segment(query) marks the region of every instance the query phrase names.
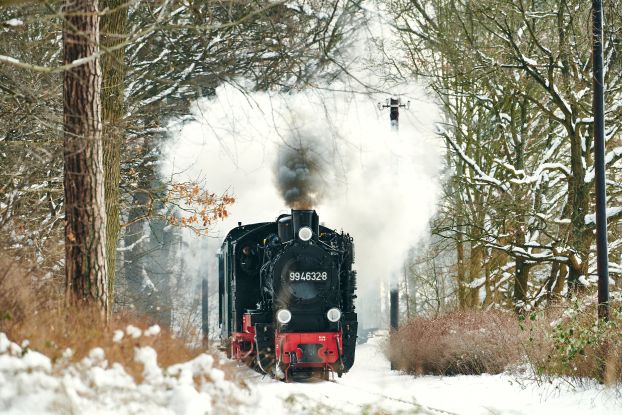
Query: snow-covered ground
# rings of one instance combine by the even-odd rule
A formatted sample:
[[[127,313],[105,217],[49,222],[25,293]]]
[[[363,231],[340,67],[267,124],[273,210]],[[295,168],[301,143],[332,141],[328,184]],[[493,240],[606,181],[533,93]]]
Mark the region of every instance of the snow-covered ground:
[[[185,415],[226,414],[288,415],[293,414],[506,414],[517,415],[524,414],[605,415],[622,413],[622,397],[614,391],[595,384],[584,388],[574,388],[562,380],[541,385],[509,375],[440,377],[433,376],[415,377],[391,371],[387,360],[382,351],[383,337],[376,337],[358,347],[355,365],[350,372],[329,382],[321,381],[293,383],[283,383],[261,375],[246,367],[240,367],[240,377],[246,380],[247,386],[225,380],[223,372],[213,366],[213,356],[203,354],[190,361],[165,368],[158,367],[155,350],[149,347],[134,348],[134,358],[144,366],[142,382],[138,383],[117,363],[109,364],[102,348],[94,348],[89,355],[77,363],[70,363],[65,358],[53,363],[43,354],[18,346],[0,332],[0,414],[167,414]]]
[[[202,354],[189,361],[164,368],[158,367],[156,351],[150,347],[134,347],[134,359],[144,366],[142,382],[137,383],[119,363],[108,364],[103,348],[93,348],[88,356],[76,363],[69,363],[71,351],[67,350],[63,359],[53,362],[46,356],[10,341],[5,334],[0,332],[0,414],[24,415],[47,414],[108,414],[113,415],[135,414],[164,415],[174,414],[179,415],[236,413],[236,399],[244,394],[235,384],[226,380],[223,371],[215,367],[212,355]],[[128,325],[127,335],[134,338],[137,330]],[[152,330],[145,335],[157,335],[158,330]]]
[[[575,388],[563,380],[539,385],[534,382],[506,374],[496,375],[444,377],[434,376],[415,377],[390,370],[388,361],[382,352],[383,337],[375,337],[368,344],[358,345],[355,364],[350,372],[330,382],[298,383],[283,383],[262,376],[248,369],[248,373],[257,404],[254,408],[255,414],[336,414],[340,413],[365,414],[402,413],[480,415],[502,414],[515,415],[524,414],[605,415],[622,414],[622,397],[613,390],[596,385],[584,388]]]

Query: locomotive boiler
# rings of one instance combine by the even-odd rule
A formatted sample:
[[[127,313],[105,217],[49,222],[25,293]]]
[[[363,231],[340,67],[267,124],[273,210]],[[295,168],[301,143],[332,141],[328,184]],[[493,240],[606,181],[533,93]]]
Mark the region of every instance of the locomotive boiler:
[[[351,268],[355,257],[352,237],[320,225],[317,213],[313,210],[292,210],[290,214],[280,215],[276,221],[243,225],[233,228],[226,237],[219,253],[219,320],[221,331],[221,345],[229,357],[243,361],[261,371],[287,381],[295,374],[319,375],[328,380],[331,372],[340,376],[351,368],[354,362],[357,327],[357,315],[355,311],[356,272]]]

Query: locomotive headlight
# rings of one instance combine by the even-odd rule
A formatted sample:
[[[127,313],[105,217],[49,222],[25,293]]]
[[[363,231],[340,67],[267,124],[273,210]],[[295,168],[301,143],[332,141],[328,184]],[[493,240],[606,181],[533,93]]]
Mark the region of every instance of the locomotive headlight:
[[[291,321],[292,315],[290,311],[286,309],[282,309],[277,312],[276,317],[279,323],[283,324],[287,324]]]
[[[304,226],[306,227],[301,227],[299,230],[298,235],[301,240],[306,242],[310,240],[313,234],[312,230],[308,227]]]
[[[336,322],[340,320],[342,314],[340,310],[337,308],[330,308],[332,309],[328,310],[327,315],[328,320],[332,322]]]

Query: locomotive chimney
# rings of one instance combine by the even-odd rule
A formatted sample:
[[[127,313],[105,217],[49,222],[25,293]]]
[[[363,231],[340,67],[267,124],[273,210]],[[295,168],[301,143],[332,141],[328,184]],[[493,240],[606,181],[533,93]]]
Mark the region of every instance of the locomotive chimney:
[[[293,227],[293,234],[298,235],[300,228],[304,227],[308,227],[312,230],[315,237],[319,234],[319,218],[315,210],[296,210],[292,209],[291,213],[292,217]]]

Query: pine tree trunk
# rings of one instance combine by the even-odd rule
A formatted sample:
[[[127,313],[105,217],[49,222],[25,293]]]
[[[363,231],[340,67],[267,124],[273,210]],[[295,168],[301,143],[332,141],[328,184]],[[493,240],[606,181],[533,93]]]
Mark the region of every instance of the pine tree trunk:
[[[68,63],[87,58],[84,63],[64,72],[64,187],[65,197],[66,291],[68,303],[88,302],[97,305],[106,316],[108,309],[108,289],[105,248],[106,215],[104,205],[103,161],[101,137],[102,133],[100,100],[101,86],[101,75],[98,59],[88,59],[99,52],[99,20],[96,0],[66,0],[64,10],[65,15],[64,36],[64,62]]]
[[[102,16],[101,25],[101,41],[104,52],[102,59],[102,96],[103,140],[104,181],[105,193],[105,207],[107,216],[106,245],[108,278],[109,308],[114,300],[114,287],[116,272],[116,250],[120,232],[119,201],[120,168],[121,162],[121,148],[125,130],[123,121],[125,105],[124,95],[125,89],[124,84],[125,78],[124,47],[118,47],[126,40],[127,24],[127,2],[123,0],[102,0],[102,9],[108,11]]]

